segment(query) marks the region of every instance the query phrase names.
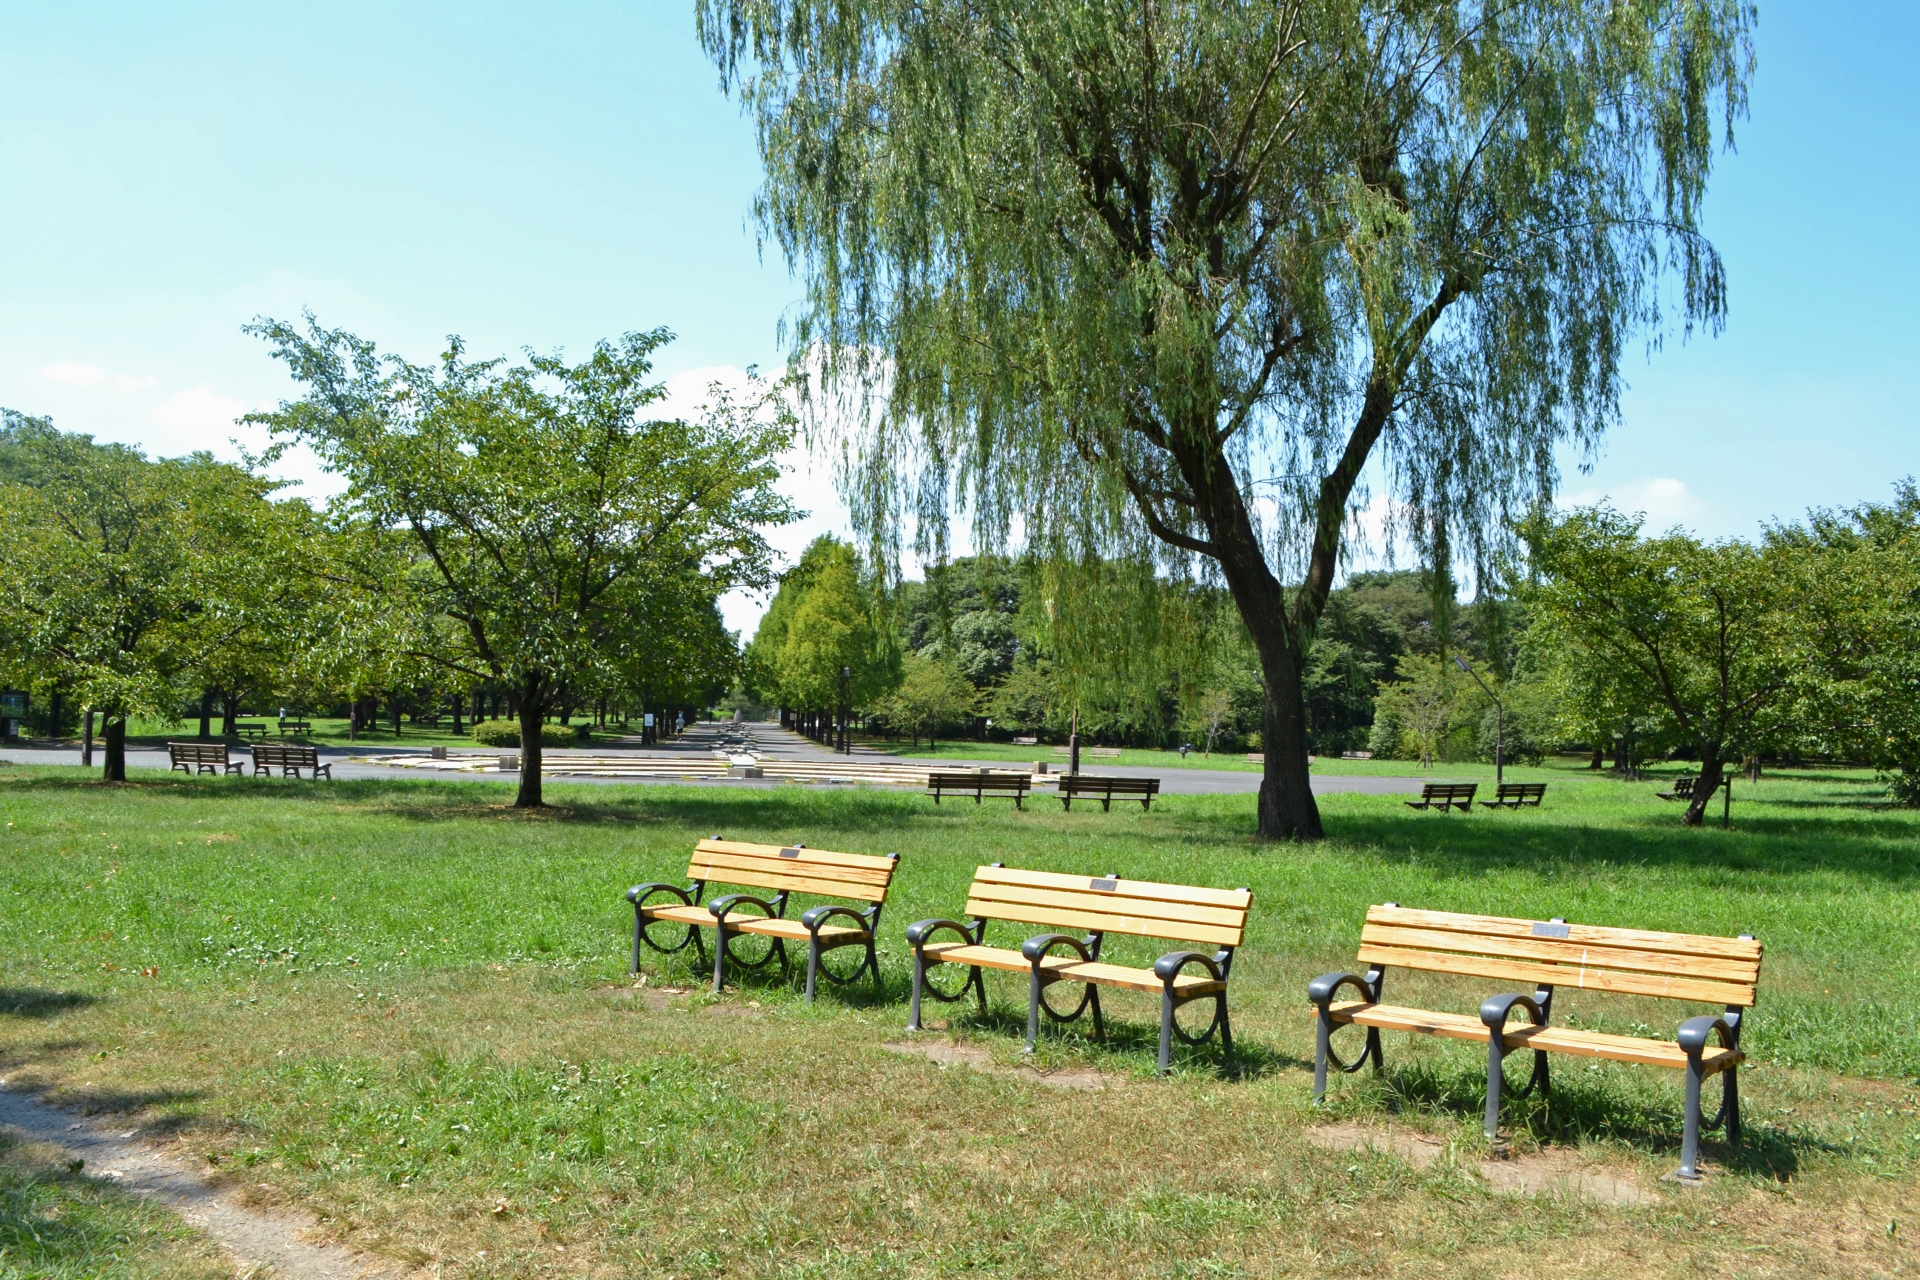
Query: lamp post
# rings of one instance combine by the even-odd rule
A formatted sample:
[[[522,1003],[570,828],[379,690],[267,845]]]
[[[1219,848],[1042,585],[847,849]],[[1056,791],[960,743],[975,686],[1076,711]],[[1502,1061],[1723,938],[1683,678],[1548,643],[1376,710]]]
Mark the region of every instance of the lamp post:
[[[1496,711],[1496,787],[1503,785],[1504,752],[1503,748],[1504,734],[1504,709],[1501,701],[1470,666],[1462,656],[1455,655],[1454,661],[1462,671],[1470,675],[1494,703]]]
[[[850,684],[851,672],[849,666],[843,665],[840,669],[840,707],[839,712],[840,728],[839,753],[851,755],[850,731],[848,723],[850,716]]]

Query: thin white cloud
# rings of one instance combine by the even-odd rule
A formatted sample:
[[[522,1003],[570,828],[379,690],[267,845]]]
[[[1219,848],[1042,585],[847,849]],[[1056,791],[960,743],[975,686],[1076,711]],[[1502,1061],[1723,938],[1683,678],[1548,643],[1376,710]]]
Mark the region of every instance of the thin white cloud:
[[[228,441],[235,428],[235,420],[249,409],[242,401],[218,394],[203,386],[176,393],[154,408],[152,415],[155,422],[177,437],[185,438],[192,448],[213,448]]]
[[[1608,490],[1591,488],[1569,495],[1563,500],[1562,506],[1587,506],[1605,504],[1623,512],[1642,515],[1648,532],[1661,532],[1672,528],[1696,525],[1707,513],[1707,506],[1681,479],[1670,477],[1641,477],[1611,486]]]
[[[152,389],[158,385],[158,379],[149,376],[116,375],[113,379],[113,384],[117,389],[131,391]]]
[[[42,369],[42,376],[51,381],[78,386],[96,385],[106,380],[108,372],[100,366],[79,362],[57,362]]]

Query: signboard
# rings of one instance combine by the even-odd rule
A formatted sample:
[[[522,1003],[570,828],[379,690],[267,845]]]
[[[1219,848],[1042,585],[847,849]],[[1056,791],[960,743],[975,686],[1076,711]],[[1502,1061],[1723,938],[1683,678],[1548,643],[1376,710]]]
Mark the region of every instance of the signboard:
[[[29,703],[29,693],[22,691],[0,691],[0,719],[21,719],[26,716]]]
[[[644,727],[651,728],[654,724],[654,714],[649,712],[644,714]]]

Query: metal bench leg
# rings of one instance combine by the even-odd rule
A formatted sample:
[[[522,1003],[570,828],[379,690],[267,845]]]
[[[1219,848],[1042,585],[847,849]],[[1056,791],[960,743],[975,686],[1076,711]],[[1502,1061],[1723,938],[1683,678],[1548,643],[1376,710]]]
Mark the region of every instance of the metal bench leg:
[[[867,962],[874,984],[876,995],[885,993],[878,964],[876,945],[874,939],[870,937],[866,944]]]
[[[1089,1001],[1091,1008],[1095,1039],[1105,1040],[1105,1034],[1103,1018],[1099,995],[1099,986],[1089,984]]]
[[[1226,992],[1222,991],[1217,998],[1218,1004],[1218,1021],[1222,1044],[1223,1059],[1231,1061],[1233,1054],[1233,1044]]]
[[[1333,1025],[1329,1011],[1321,1010],[1316,1021],[1316,1054],[1312,1100],[1316,1104],[1323,1101],[1327,1085],[1327,1071],[1330,1052],[1330,1041]]]
[[[1699,1132],[1701,1124],[1701,1096],[1705,1065],[1697,1055],[1689,1058],[1686,1074],[1682,1163],[1677,1175],[1682,1181],[1699,1181]]]
[[[983,1019],[988,1011],[987,995],[984,984],[984,969],[979,967],[973,967],[970,980],[976,992],[978,1012]]]
[[[810,1004],[814,1002],[816,991],[816,981],[820,952],[820,945],[817,937],[810,942],[805,989],[805,1003]]]
[[[1039,1019],[1039,1008],[1041,997],[1041,983],[1037,965],[1030,977],[1030,993],[1025,1046],[1025,1053],[1035,1053]]]
[[[1170,1071],[1170,1055],[1175,1013],[1175,1004],[1170,991],[1163,991],[1163,1006],[1159,1041],[1158,1072],[1163,1075]]]
[[[1728,1145],[1737,1148],[1741,1142],[1741,1125],[1737,1079],[1738,1067],[1732,1067],[1722,1073],[1723,1085],[1725,1092],[1723,1129]]]
[[[722,992],[723,986],[725,956],[727,952],[727,935],[724,926],[716,929],[716,945],[714,959],[712,992],[717,995]]]
[[[1492,1029],[1489,1038],[1487,1098],[1484,1126],[1484,1136],[1490,1142],[1495,1140],[1499,1124],[1502,1088],[1504,1083],[1502,1065],[1505,1052],[1503,1036],[1498,1029]]]
[[[914,956],[908,1031],[913,1032],[921,1031],[921,998],[926,966],[924,954],[916,946]]]
[[[635,923],[631,972],[636,976],[640,971],[642,939],[644,924],[641,907],[636,902],[635,909]]]

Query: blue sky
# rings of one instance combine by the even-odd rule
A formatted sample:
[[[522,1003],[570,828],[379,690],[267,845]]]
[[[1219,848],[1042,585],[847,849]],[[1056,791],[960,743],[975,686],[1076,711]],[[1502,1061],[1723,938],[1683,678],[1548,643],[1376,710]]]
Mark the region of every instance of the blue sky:
[[[622,330],[666,325],[680,335],[658,366],[684,396],[721,370],[781,363],[776,326],[801,293],[775,254],[762,262],[748,219],[758,174],[751,133],[694,43],[690,4],[335,3],[324,5],[14,3],[0,35],[0,405],[53,416],[58,425],[170,454],[201,446],[229,454],[235,414],[279,400],[289,385],[240,325],[256,315],[295,316],[302,307],[420,360],[456,331],[479,353],[584,348]],[[1762,4],[1752,114],[1711,187],[1706,224],[1730,267],[1731,320],[1724,335],[1633,355],[1623,421],[1585,475],[1570,457],[1563,489],[1715,536],[1751,536],[1764,520],[1887,495],[1891,480],[1920,470],[1920,412],[1915,406],[1920,187],[1920,5],[1873,0]],[[779,539],[790,548],[840,520],[822,477],[798,473],[789,484],[817,516]],[[751,625],[759,607],[744,598],[727,605],[733,625]]]

